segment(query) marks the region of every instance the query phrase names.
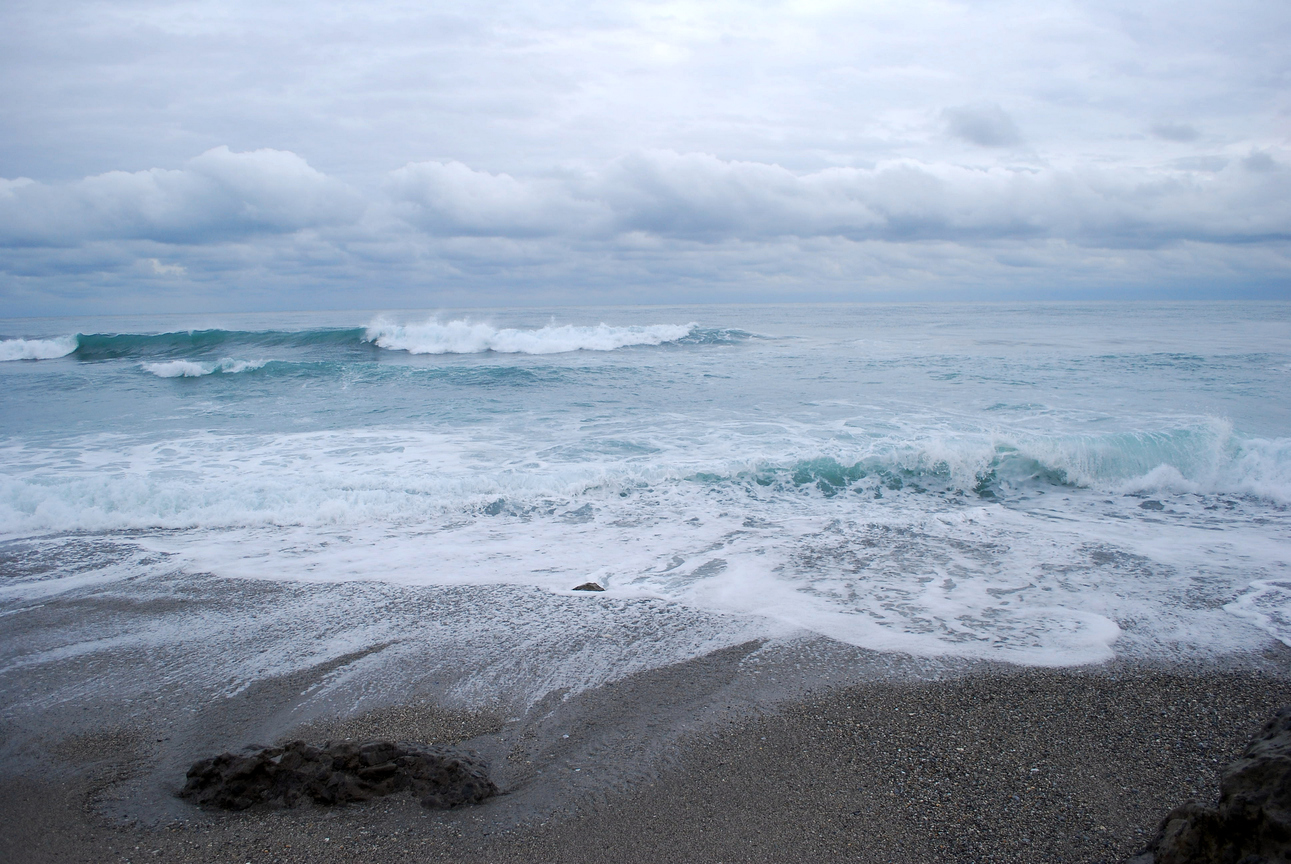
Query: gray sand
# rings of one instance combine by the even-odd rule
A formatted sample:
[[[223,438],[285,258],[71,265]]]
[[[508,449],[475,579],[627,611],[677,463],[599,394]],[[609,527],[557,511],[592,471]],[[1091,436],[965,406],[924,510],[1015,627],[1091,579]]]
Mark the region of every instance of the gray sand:
[[[470,743],[509,737],[512,759],[536,755],[545,773],[513,772],[513,793],[473,809],[427,812],[405,797],[329,811],[321,808],[205,815],[150,828],[112,823],[95,806],[96,798],[128,772],[121,760],[140,754],[143,744],[126,734],[66,740],[55,749],[66,776],[5,778],[0,807],[5,861],[250,861],[385,862],[433,860],[481,861],[748,861],[849,860],[871,862],[978,861],[1119,861],[1143,845],[1163,813],[1187,797],[1214,798],[1218,773],[1277,706],[1291,701],[1291,681],[1262,672],[1165,670],[1120,666],[1080,671],[978,669],[953,680],[855,685],[796,700],[748,717],[713,722],[662,754],[661,773],[620,790],[577,789],[576,776],[595,769],[596,754],[580,748],[544,754],[524,749],[526,728],[511,736],[494,718],[441,715],[428,708],[393,709],[350,722],[349,730],[398,736],[410,729],[438,729],[444,737],[480,732]],[[657,672],[647,689],[666,702],[670,686],[684,687],[688,668]],[[536,801],[557,803],[556,814],[538,815]],[[597,735],[596,706],[580,709]],[[615,760],[617,749],[608,746],[600,758]],[[639,709],[629,693],[626,708]]]
[[[731,639],[753,625],[705,617],[647,600],[542,595],[526,589],[407,589],[377,584],[329,586],[234,581],[170,574],[5,604],[0,658],[0,862],[114,862],[685,861],[1120,861],[1144,844],[1163,814],[1188,797],[1214,798],[1218,773],[1276,708],[1291,701],[1291,650],[1273,642],[1261,653],[1170,666],[1125,660],[1097,667],[1059,671],[881,655],[813,636]],[[174,797],[189,763],[221,751],[299,737],[458,742],[483,754],[504,794],[476,808],[429,812],[404,795],[347,808],[205,813]]]

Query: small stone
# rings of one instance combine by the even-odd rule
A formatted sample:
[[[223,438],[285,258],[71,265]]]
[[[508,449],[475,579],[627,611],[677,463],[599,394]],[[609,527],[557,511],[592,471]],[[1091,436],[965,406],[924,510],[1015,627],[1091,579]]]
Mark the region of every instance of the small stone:
[[[578,591],[603,591],[606,589],[594,582],[587,582],[575,587],[573,590]]]

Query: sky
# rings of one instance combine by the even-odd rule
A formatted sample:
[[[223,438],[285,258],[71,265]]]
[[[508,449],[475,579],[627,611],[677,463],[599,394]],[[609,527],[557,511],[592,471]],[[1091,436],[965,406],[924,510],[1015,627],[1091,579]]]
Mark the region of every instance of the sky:
[[[705,302],[1224,298],[1291,299],[1291,3],[1276,2],[924,2],[542,2],[488,3],[7,0],[0,10],[0,318],[36,315]]]

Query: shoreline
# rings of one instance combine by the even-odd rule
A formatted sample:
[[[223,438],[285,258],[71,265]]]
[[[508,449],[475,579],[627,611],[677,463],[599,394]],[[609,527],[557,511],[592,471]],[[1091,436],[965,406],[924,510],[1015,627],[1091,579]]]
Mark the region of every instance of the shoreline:
[[[505,794],[476,807],[426,812],[405,795],[344,807],[205,814],[170,798],[157,825],[142,824],[130,808],[160,791],[149,786],[163,766],[153,728],[135,723],[87,735],[53,727],[0,773],[0,818],[11,827],[0,857],[15,861],[335,862],[462,861],[743,861],[848,860],[867,862],[982,861],[1122,862],[1146,844],[1162,815],[1190,797],[1209,802],[1217,795],[1217,777],[1277,707],[1291,702],[1291,651],[1276,643],[1263,653],[1188,664],[1117,661],[1094,667],[1039,669],[974,662],[921,679],[909,669],[833,685],[821,677],[857,652],[819,639],[783,646],[749,643],[633,675],[565,698],[556,693],[516,718],[493,711],[447,711],[428,700],[399,702],[353,717],[296,725],[280,738],[439,736],[485,753]],[[780,675],[811,688],[780,690],[757,679]],[[14,756],[12,726],[3,749]],[[182,774],[159,782],[177,786]]]

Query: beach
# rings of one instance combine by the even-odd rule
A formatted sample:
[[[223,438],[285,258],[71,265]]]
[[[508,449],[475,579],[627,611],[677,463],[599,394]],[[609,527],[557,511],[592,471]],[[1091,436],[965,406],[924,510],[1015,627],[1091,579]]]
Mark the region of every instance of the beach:
[[[908,658],[864,656],[849,647],[809,639],[787,644],[747,643],[535,705],[521,716],[448,710],[422,699],[281,728],[277,740],[347,738],[454,742],[485,755],[503,794],[474,807],[427,811],[405,794],[345,807],[203,812],[178,800],[185,758],[198,758],[299,704],[302,679],[268,681],[244,698],[205,705],[196,693],[172,692],[167,699],[195,716],[183,729],[166,720],[166,711],[125,718],[109,704],[96,709],[92,733],[57,712],[17,725],[6,710],[3,783],[4,860],[40,862],[161,861],[191,862],[609,861],[1018,861],[1108,862],[1125,860],[1147,843],[1162,815],[1186,799],[1214,800],[1219,774],[1276,708],[1291,701],[1288,653],[1285,647],[1198,666],[1123,663],[1055,671],[976,663],[931,667]],[[41,683],[30,679],[24,698],[38,697]]]

